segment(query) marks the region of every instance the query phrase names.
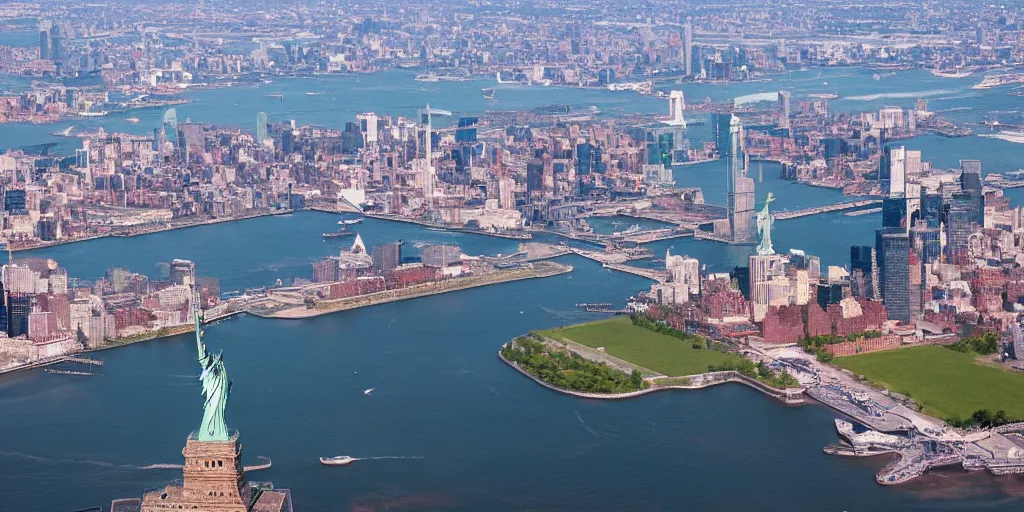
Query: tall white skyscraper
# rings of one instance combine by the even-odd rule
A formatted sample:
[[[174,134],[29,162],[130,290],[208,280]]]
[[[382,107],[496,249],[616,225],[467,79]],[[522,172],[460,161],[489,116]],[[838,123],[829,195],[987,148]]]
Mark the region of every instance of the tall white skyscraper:
[[[683,91],[675,90],[670,92],[669,101],[670,119],[667,124],[675,126],[679,126],[686,127],[686,122],[683,113],[685,109],[685,103]]]
[[[687,16],[684,28],[684,52],[683,52],[685,72],[686,76],[692,76],[692,54],[693,40],[692,17]]]
[[[906,172],[907,152],[904,146],[890,149],[890,156],[889,168],[890,180],[890,197],[899,198],[906,197]]]

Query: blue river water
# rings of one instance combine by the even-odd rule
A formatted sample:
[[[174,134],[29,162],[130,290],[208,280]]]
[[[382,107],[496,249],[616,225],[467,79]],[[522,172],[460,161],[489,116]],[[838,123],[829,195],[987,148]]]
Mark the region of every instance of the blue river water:
[[[611,271],[577,257],[563,258],[576,268],[571,274],[383,305],[301,321],[282,321],[243,317],[225,320],[207,328],[210,347],[223,350],[234,384],[228,424],[240,430],[248,464],[261,454],[274,460],[272,469],[250,475],[291,489],[301,510],[736,510],[930,510],[939,507],[1009,510],[1020,505],[1006,498],[1016,480],[942,473],[901,488],[878,487],[872,476],[884,461],[838,459],[820,451],[835,438],[831,412],[820,406],[785,408],[745,387],[732,385],[696,392],[671,392],[620,402],[584,401],[546,391],[497,361],[496,349],[515,334],[593,319],[573,306],[579,302],[616,302],[648,284],[641,278]],[[71,510],[138,493],[181,475],[177,470],[142,470],[141,465],[179,462],[184,437],[199,424],[201,406],[193,341],[186,335],[103,352],[103,377],[75,378],[33,371],[0,377],[0,462],[2,510]],[[193,258],[202,274],[220,276],[225,289],[266,284],[279,277],[309,276],[311,260],[336,252],[341,244],[323,242],[318,234],[334,225],[334,215],[307,212],[149,235],[136,239],[103,239],[30,253],[60,260],[74,276],[97,277],[115,263],[149,274],[170,257]],[[779,222],[779,248],[797,244],[827,261],[841,256],[846,239],[870,237],[871,222],[838,214]],[[358,228],[369,244],[402,238],[412,252],[425,243],[457,243],[470,253],[506,253],[516,248],[513,241],[427,230],[411,225],[369,220]],[[691,240],[675,241],[673,251],[689,253],[720,269],[743,261],[747,249]],[[338,454],[367,458],[345,469],[319,466],[317,456]],[[667,242],[653,246],[658,253],[671,245]]]
[[[730,385],[697,392],[669,392],[621,402],[583,401],[549,392],[501,364],[495,354],[501,344],[517,334],[596,318],[573,307],[578,302],[620,302],[650,283],[573,256],[562,259],[576,267],[570,275],[476,289],[294,321],[233,317],[206,328],[211,349],[224,349],[228,371],[235,384],[228,413],[229,426],[240,430],[247,464],[268,455],[274,467],[250,476],[292,489],[298,510],[402,511],[843,510],[1020,510],[1021,479],[943,471],[898,488],[877,486],[872,476],[885,461],[825,456],[821,448],[835,440],[832,412],[818,405],[787,409],[745,387]],[[180,471],[139,469],[153,463],[179,463],[185,436],[198,426],[202,408],[192,339],[180,336],[103,352],[103,377],[78,378],[33,371],[0,377],[0,510],[63,510],[108,503],[180,477]],[[421,104],[467,112],[491,108],[525,108],[552,103],[598,106],[603,111],[663,112],[665,101],[606,91],[499,86],[496,105],[488,105],[478,91],[484,82],[422,84],[399,71],[370,76],[283,80],[261,87],[190,92],[196,103],[178,108],[178,118],[248,126],[260,109],[272,118],[339,126],[361,110],[412,116]],[[35,251],[26,255],[55,258],[75,277],[97,278],[113,265],[156,276],[170,258],[192,258],[201,275],[220,278],[225,291],[311,275],[310,263],[348,244],[322,241],[320,233],[335,228],[334,215],[305,212],[122,239],[104,239]],[[785,86],[805,93],[837,90],[851,110],[910,104],[924,91],[936,106],[947,97],[970,95],[974,80],[939,79],[918,71],[873,82],[868,71],[795,72]],[[776,249],[799,248],[821,257],[822,264],[848,265],[849,244],[871,244],[879,215],[852,217],[837,213],[776,222]],[[368,220],[357,228],[368,245],[402,239],[413,252],[427,243],[456,243],[471,255],[514,252],[516,241],[429,230],[405,224]],[[960,158],[982,158],[986,172],[1016,168],[1022,146],[974,137],[962,141],[923,137],[906,142],[924,144],[926,161],[934,151],[936,165],[953,167]],[[777,166],[765,162],[757,200],[771,189],[781,210],[837,202],[839,193],[780,181]],[[714,272],[743,263],[750,249],[682,238],[649,245],[660,259],[666,250],[696,256]],[[703,186],[707,202],[724,202],[724,167],[715,162],[675,169],[679,186]],[[779,89],[782,83],[686,87],[688,98],[740,96]],[[0,145],[15,146],[43,141],[56,126],[0,126]],[[146,131],[159,122],[161,111],[137,111],[138,126],[114,118],[80,124],[108,129]],[[345,468],[322,467],[316,457],[343,454],[365,459]],[[991,100],[969,96],[977,111],[955,111],[983,118]],[[625,229],[629,219],[612,219],[601,229]],[[265,95],[283,91],[284,103]]]

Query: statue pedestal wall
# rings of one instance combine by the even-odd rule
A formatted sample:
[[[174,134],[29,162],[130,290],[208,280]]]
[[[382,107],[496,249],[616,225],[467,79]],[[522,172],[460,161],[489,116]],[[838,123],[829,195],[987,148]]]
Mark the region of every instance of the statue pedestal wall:
[[[199,441],[194,434],[189,438],[183,451],[185,462],[183,468],[183,482],[170,484],[162,490],[145,493],[143,501],[142,512],[152,512],[170,510],[195,510],[209,512],[246,512],[248,498],[244,472],[241,462],[241,446],[236,432],[228,441]]]

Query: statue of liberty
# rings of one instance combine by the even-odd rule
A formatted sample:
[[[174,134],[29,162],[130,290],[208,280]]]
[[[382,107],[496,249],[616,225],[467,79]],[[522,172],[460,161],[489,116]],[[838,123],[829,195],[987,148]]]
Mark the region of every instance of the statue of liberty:
[[[763,208],[757,213],[756,220],[757,231],[760,238],[760,242],[756,249],[757,255],[766,255],[775,254],[772,244],[771,237],[771,230],[774,220],[769,211],[769,204],[774,201],[773,193],[768,192]]]
[[[199,294],[194,294],[192,298],[198,356],[198,360],[203,368],[199,378],[202,383],[202,392],[205,398],[203,419],[198,435],[198,441],[226,441],[230,439],[225,417],[226,407],[231,385],[227,375],[223,360],[223,353],[213,354],[207,352],[206,347],[202,340],[202,312],[199,306]]]

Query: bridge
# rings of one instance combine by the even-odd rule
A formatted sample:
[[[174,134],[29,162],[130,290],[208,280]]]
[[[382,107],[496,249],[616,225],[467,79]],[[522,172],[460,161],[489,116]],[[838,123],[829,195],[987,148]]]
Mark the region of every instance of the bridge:
[[[868,200],[860,200],[844,202],[829,205],[807,208],[799,210],[777,212],[773,213],[775,220],[785,220],[813,215],[827,213],[873,207],[880,207],[883,201],[879,199],[872,199]]]

